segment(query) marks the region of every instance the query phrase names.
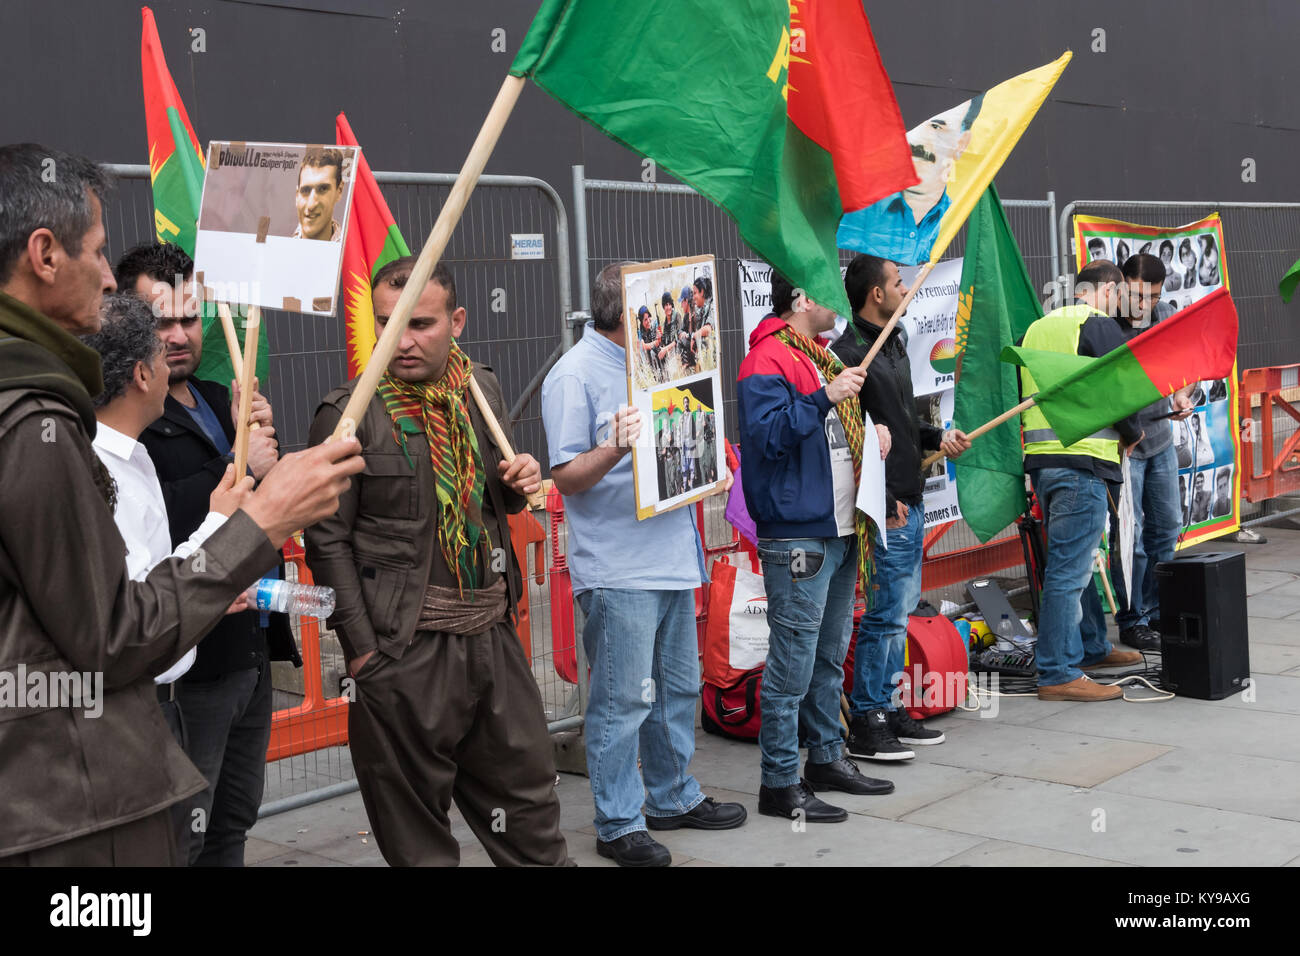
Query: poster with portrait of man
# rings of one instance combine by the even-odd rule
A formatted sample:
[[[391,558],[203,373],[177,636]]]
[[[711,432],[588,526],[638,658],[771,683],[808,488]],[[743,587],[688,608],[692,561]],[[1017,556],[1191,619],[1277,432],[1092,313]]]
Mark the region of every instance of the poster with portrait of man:
[[[726,478],[719,325],[714,300],[715,260],[706,255],[625,266],[622,271],[623,311],[627,348],[628,402],[641,412],[642,436],[633,450],[637,516],[641,519],[692,503],[708,495]]]
[[[1236,366],[1228,379],[1197,382],[1190,396],[1196,411],[1190,418],[1172,423],[1172,438],[1179,470],[1183,527],[1180,548],[1234,531],[1240,526],[1240,431],[1236,422],[1238,379]],[[1162,320],[1219,288],[1228,286],[1227,264],[1223,257],[1223,228],[1218,213],[1180,227],[1155,227],[1084,215],[1074,216],[1075,244],[1079,268],[1098,258],[1109,258],[1121,267],[1128,256],[1144,252],[1160,258],[1166,273],[1155,317]],[[1126,308],[1128,300],[1121,296],[1121,305]]]
[[[359,147],[326,145],[214,141],[209,144],[195,251],[195,274],[206,299],[326,316],[336,315],[341,261]]]

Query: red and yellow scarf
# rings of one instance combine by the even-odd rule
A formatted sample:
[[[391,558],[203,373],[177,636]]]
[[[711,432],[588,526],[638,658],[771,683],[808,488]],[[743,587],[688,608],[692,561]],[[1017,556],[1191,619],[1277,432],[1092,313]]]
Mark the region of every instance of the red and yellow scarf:
[[[476,436],[470,419],[467,392],[473,364],[453,341],[443,376],[436,382],[407,383],[386,372],[377,389],[394,423],[394,436],[410,462],[406,434],[425,434],[430,450],[438,510],[438,539],[446,562],[455,574],[462,597],[467,586],[472,589],[480,583],[479,541],[487,536],[483,523],[482,506],[485,487],[484,470]]]
[[[874,548],[878,531],[874,522],[860,510],[854,509],[855,530],[858,540],[858,580],[869,608],[871,606],[874,574]],[[810,359],[829,384],[846,367],[832,352],[788,326],[775,334],[787,346],[802,353]],[[860,484],[865,426],[860,404],[853,396],[840,402],[836,407],[852,455],[855,487]]]

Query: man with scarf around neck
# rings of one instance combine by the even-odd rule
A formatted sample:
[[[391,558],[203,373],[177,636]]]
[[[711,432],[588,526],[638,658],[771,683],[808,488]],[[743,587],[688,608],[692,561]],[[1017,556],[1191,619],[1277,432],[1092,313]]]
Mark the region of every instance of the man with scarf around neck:
[[[51,682],[76,676],[95,679],[94,701],[74,692],[0,708],[0,866],[166,865],[177,861],[168,808],[207,784],[181,750],[163,719],[152,679],[199,642],[241,592],[278,561],[278,549],[293,531],[333,511],[348,477],[362,468],[355,439],[282,458],[254,492],[228,468],[219,489],[244,491],[242,502],[192,557],[166,557],[139,582],[129,578],[126,545],[113,520],[111,479],[90,444],[98,429],[91,402],[104,388],[99,356],[79,338],[99,331],[101,301],[117,287],[104,254],[106,240],[101,203],[109,184],[100,167],[82,157],[35,144],[0,146],[0,663],[5,682],[19,672]]]
[[[455,342],[468,321],[449,269],[439,264],[419,297],[391,364],[357,426],[367,465],[340,503],[338,514],[306,530],[307,560],[317,583],[336,589],[336,610],[330,620],[347,656],[356,694],[349,708],[349,743],[363,799],[380,851],[391,865],[458,865],[461,851],[447,815],[452,799],[496,865],[569,865],[561,827],[553,754],[537,685],[512,623],[523,583],[509,538],[508,515],[524,508],[526,495],[540,488],[540,465],[524,453],[506,463],[468,390],[472,373],[508,438],[510,433],[499,382],[487,367],[472,362]],[[392,313],[416,263],[409,255],[386,265],[373,277],[372,296],[378,335]],[[357,384],[356,378],[325,396],[309,432],[312,446],[329,440]]]
[[[757,526],[768,608],[769,644],[760,697],[761,814],[811,822],[846,821],[846,811],[817,799],[814,788],[861,794],[885,794],[893,791],[893,783],[864,777],[844,754],[839,719],[844,660],[849,646],[856,582],[870,594],[872,522],[855,508],[865,425],[855,399],[866,377],[861,368],[846,367],[814,338],[834,328],[834,312],[811,301],[774,270],[771,289],[773,311],[750,334],[750,351],[740,366],[737,391],[745,500]],[[809,751],[802,778],[798,766],[801,736]]]

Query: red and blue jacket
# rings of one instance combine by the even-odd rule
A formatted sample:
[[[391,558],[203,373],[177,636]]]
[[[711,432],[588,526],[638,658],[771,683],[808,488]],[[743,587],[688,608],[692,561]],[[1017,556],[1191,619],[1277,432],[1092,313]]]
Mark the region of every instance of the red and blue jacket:
[[[833,407],[811,359],[775,336],[788,323],[770,314],[750,334],[750,351],[740,366],[737,387],[739,431],[743,456],[742,483],[746,503],[761,538],[833,538],[837,536],[829,446],[824,422]]]

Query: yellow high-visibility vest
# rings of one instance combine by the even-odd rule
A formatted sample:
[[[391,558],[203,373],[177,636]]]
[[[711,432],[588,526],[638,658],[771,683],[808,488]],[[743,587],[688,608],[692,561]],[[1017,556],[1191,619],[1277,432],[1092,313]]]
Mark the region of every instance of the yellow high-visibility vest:
[[[1068,447],[1062,445],[1041,410],[1035,404],[1022,413],[1024,455],[1086,455],[1119,464],[1119,433],[1113,428],[1102,429]],[[1076,355],[1082,326],[1091,316],[1106,314],[1087,305],[1077,304],[1056,309],[1033,323],[1026,332],[1022,345],[1028,348]],[[1022,397],[1027,397],[1037,392],[1038,388],[1027,368],[1020,367]]]

